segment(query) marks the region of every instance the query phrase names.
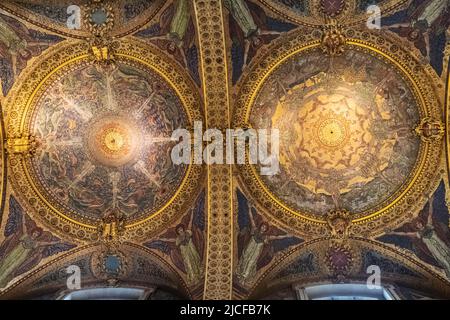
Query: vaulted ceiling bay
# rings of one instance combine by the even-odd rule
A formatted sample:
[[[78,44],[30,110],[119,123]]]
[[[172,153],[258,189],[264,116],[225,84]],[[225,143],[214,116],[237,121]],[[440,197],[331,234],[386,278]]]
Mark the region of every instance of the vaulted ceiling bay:
[[[450,92],[450,8],[447,0],[295,0],[132,0],[104,1],[9,0],[0,2],[0,145],[0,299],[158,299],[409,300],[450,298],[449,149],[448,135]],[[229,131],[247,145],[257,140],[256,149],[230,152]],[[176,132],[186,133],[189,162],[181,161]],[[186,307],[186,313],[211,311]]]

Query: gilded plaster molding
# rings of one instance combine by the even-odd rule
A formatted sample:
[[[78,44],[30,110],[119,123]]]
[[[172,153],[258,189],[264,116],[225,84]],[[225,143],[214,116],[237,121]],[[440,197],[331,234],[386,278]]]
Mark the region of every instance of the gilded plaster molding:
[[[208,233],[206,255],[206,269],[204,293],[204,299],[231,299],[233,283],[233,207],[232,167],[228,165],[210,165],[207,169],[207,225]],[[195,0],[194,5],[196,16],[196,22],[199,39],[200,54],[204,100],[205,108],[206,128],[215,128],[223,130],[230,128],[230,117],[229,92],[227,58],[222,1],[206,0]]]

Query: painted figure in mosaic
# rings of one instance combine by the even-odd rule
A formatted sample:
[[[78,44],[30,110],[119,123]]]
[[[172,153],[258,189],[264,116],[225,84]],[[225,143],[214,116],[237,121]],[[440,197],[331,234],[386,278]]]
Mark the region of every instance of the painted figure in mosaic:
[[[241,232],[241,238],[246,236],[247,241],[244,240],[244,247],[240,256],[237,269],[237,277],[243,282],[244,282],[257,274],[258,267],[261,267],[260,259],[265,258],[266,255],[273,256],[273,249],[271,243],[271,241],[292,238],[290,235],[278,235],[274,234],[274,230],[270,230],[267,224],[263,222],[258,225],[256,225],[253,215],[252,208],[249,204],[248,209],[248,218],[250,223],[249,228],[246,228],[244,232]]]
[[[407,15],[412,19],[408,22],[395,23],[386,27],[389,29],[399,28],[398,32],[400,36],[405,37],[409,40],[414,43],[418,50],[419,48],[429,62],[430,58],[430,54],[432,46],[430,43],[430,39],[434,36],[442,35],[446,30],[450,22],[450,0],[431,0],[429,1],[414,1],[408,8]]]
[[[181,255],[186,271],[188,278],[188,282],[194,283],[200,279],[202,274],[202,268],[201,264],[202,262],[198,251],[193,241],[192,226],[193,225],[189,225],[186,229],[183,225],[179,225],[176,229],[177,235],[175,242],[176,246],[179,248]]]
[[[13,278],[29,270],[39,263],[41,259],[52,254],[72,248],[73,246],[61,243],[60,239],[54,237],[48,232],[44,232],[41,228],[37,227],[35,223],[22,213],[20,206],[12,196],[10,199],[10,215],[5,230],[6,240],[0,245],[0,288],[4,288]]]
[[[265,15],[263,11],[259,9],[257,13],[258,17],[263,21],[260,22],[261,28],[257,23],[248,6],[245,0],[225,0],[224,5],[227,9],[241,32],[235,34],[242,36],[239,40],[244,47],[243,66],[244,68],[248,63],[248,62],[255,53],[258,48],[268,42],[269,40],[262,36],[271,35],[279,35],[280,32],[261,29]],[[232,30],[237,28],[234,27]]]
[[[0,74],[2,91],[5,96],[11,86],[11,82],[15,79],[20,72],[26,65],[27,60],[41,53],[43,48],[49,46],[57,37],[44,35],[27,29],[24,25],[10,17],[0,14]]]
[[[189,0],[175,0],[173,4],[167,8],[165,12],[161,15],[160,22],[162,36],[152,38],[156,40],[158,39],[168,41],[166,48],[169,53],[175,56],[181,56],[185,65],[188,65],[187,57],[188,51],[194,43],[194,25],[191,16]]]
[[[157,240],[146,244],[147,247],[159,250],[165,254],[170,255],[172,262],[181,270],[187,274],[187,280],[189,285],[195,285],[202,278],[203,274],[202,260],[204,248],[203,229],[204,231],[203,208],[203,197],[196,209],[191,210],[191,213],[179,224],[174,228],[170,229]]]
[[[436,261],[444,270],[448,278],[450,278],[450,241],[448,235],[448,228],[445,232],[445,226],[441,226],[441,224],[433,222],[433,207],[434,197],[431,197],[428,204],[428,210],[425,211],[426,215],[417,219],[413,222],[411,231],[392,232],[387,235],[405,236],[411,239],[413,242],[417,252],[424,260],[428,260],[426,256],[430,257]]]

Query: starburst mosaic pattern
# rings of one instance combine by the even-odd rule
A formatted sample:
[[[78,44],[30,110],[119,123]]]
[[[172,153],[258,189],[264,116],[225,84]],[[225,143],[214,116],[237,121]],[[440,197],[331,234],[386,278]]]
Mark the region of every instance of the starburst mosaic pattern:
[[[37,103],[30,129],[37,139],[36,156],[30,161],[36,181],[63,210],[98,220],[107,212],[118,209],[127,217],[146,214],[158,208],[173,194],[184,175],[185,167],[172,165],[170,151],[174,144],[171,140],[171,132],[177,128],[186,126],[186,117],[181,102],[174,91],[167,83],[149,70],[143,70],[127,64],[121,63],[114,66],[105,66],[86,65],[70,72],[51,84]]]

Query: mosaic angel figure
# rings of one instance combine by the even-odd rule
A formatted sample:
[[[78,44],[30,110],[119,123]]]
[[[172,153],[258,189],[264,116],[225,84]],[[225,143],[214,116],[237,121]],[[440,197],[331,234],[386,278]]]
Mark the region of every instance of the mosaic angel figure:
[[[192,1],[186,0],[174,0],[174,2],[167,7],[160,17],[159,25],[150,27],[137,33],[136,36],[153,40],[157,40],[166,51],[187,66],[190,66],[190,52],[195,44],[195,30],[191,12],[190,3]]]
[[[74,245],[62,243],[60,239],[56,237],[36,226],[36,224],[23,213],[21,207],[13,197],[10,197],[10,214],[6,225],[4,234],[6,238],[0,247],[0,288],[4,288],[11,280],[19,275],[28,271],[38,264],[44,258],[60,252],[71,249]]]
[[[5,97],[11,87],[14,80],[25,67],[28,60],[34,56],[39,55],[43,50],[51,44],[59,41],[59,37],[48,35],[32,30],[27,29],[23,24],[8,16],[0,14],[0,73],[2,92]]]
[[[450,23],[450,0],[438,0],[420,1],[414,0],[409,6],[406,11],[406,15],[409,21],[405,21],[389,24],[385,28],[390,29],[394,29],[398,28],[398,34],[414,43],[414,44],[422,53],[429,62],[432,58],[431,51],[435,45],[430,44],[432,38],[438,38],[445,35],[445,32]]]
[[[242,212],[243,207],[240,207],[238,220],[240,230],[238,238],[238,249],[239,259],[237,269],[237,277],[242,282],[247,281],[256,275],[257,271],[271,262],[276,253],[301,242],[301,240],[290,235],[286,234],[274,227],[269,227],[269,225],[262,221],[262,218],[256,214],[254,208],[249,203],[246,214]]]
[[[269,18],[265,13],[263,9],[252,3],[242,0],[225,0],[224,5],[230,15],[230,33],[233,43],[232,51],[234,72],[233,79],[235,81],[237,76],[235,73],[241,74],[242,70],[251,60],[262,46],[269,43],[283,32],[288,31],[294,27],[292,25],[276,21],[269,27],[268,22]]]
[[[203,276],[203,267],[204,239],[203,233],[205,226],[203,216],[203,207],[200,206],[195,209],[191,210],[188,220],[184,218],[181,223],[174,228],[170,229],[157,240],[146,244],[147,247],[158,250],[167,255],[169,255],[173,263],[181,270],[186,273],[188,284],[193,285],[197,283]]]
[[[434,207],[440,203],[433,195],[429,200],[427,206],[415,220],[405,225],[393,232],[389,233],[380,239],[386,239],[386,236],[393,240],[388,242],[393,242],[397,245],[411,249],[416,253],[419,258],[428,263],[439,267],[443,269],[450,280],[450,233],[448,225],[448,211],[442,210],[445,205],[439,208]],[[406,244],[411,244],[405,246],[404,241],[398,240],[398,238],[402,239],[407,238]],[[391,236],[398,237],[393,239]]]

